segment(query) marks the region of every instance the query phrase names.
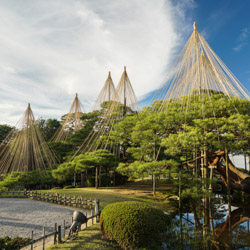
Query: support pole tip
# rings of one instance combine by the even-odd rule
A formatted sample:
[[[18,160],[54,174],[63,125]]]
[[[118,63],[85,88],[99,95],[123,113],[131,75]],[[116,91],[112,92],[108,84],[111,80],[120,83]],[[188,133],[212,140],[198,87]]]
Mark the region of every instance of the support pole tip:
[[[194,21],[193,26],[193,30],[196,31],[197,31],[197,25],[196,21]]]

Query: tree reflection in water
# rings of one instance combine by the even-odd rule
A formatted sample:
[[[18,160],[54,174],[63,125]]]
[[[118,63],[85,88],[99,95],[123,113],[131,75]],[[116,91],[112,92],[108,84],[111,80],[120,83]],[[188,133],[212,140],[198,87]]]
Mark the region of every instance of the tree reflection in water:
[[[236,207],[230,207],[230,204],[221,204],[222,198],[212,199],[203,197],[201,206],[191,202],[191,204],[185,204],[185,209],[182,208],[182,213],[179,212],[178,215],[174,215],[171,226],[169,226],[165,241],[165,249],[243,249],[241,248],[248,249],[250,246],[250,230],[249,226],[250,220],[250,208]],[[231,214],[227,213],[232,209]]]

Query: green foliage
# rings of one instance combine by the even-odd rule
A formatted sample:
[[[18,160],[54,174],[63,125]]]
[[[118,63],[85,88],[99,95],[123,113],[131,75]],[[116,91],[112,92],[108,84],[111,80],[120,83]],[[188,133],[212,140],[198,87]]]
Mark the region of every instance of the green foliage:
[[[48,144],[51,149],[56,153],[59,158],[60,161],[62,161],[62,160],[73,152],[73,144],[72,144],[69,142],[57,141],[59,142],[49,142]]]
[[[128,111],[128,115],[113,122],[110,134],[108,149],[115,145],[118,153],[115,155],[106,150],[99,149],[93,152],[87,152],[76,157],[73,161],[61,164],[50,175],[47,182],[52,183],[55,178],[58,183],[66,183],[72,179],[74,175],[95,167],[103,167],[109,170],[114,170],[118,166],[117,172],[135,178],[151,175],[166,174],[169,169],[176,172],[178,164],[189,159],[193,159],[195,153],[199,156],[201,151],[205,148],[209,158],[218,149],[224,150],[226,147],[231,154],[250,154],[249,147],[250,132],[249,101],[240,99],[234,97],[230,98],[213,90],[207,91],[202,91],[202,97],[194,93],[171,101],[155,101],[150,107],[146,107],[138,114]],[[83,128],[68,137],[66,142],[50,142],[49,146],[59,157],[61,161],[68,161],[93,128],[97,131],[100,127],[99,118],[106,115],[112,101],[103,103],[100,110],[82,114]],[[29,175],[24,174],[22,178],[14,174],[4,178],[0,183],[5,187],[11,187],[21,183],[35,185],[44,182],[37,174]],[[55,119],[41,119],[37,122],[46,135],[47,139],[51,137],[59,122]],[[7,125],[0,125],[0,140],[12,128]],[[118,104],[114,113],[122,111],[123,105]],[[102,176],[102,183],[106,185],[106,176]],[[107,139],[108,135],[103,135],[98,140]],[[168,105],[166,109],[161,109],[164,104]],[[92,180],[88,180],[91,185]],[[186,104],[187,108],[183,109]]]
[[[0,143],[4,140],[11,131],[11,130],[14,128],[8,125],[4,124],[5,125],[0,125]]]
[[[162,234],[165,230],[168,223],[169,223],[169,219],[162,211],[140,202],[119,202],[106,206],[101,213],[101,227],[106,237],[117,242],[122,248],[129,249],[134,249],[142,247],[146,247],[148,248],[156,246],[161,243],[161,238]]]
[[[176,169],[178,165],[178,162],[172,159],[168,160],[158,161],[147,162],[139,161],[133,161],[135,162],[129,164],[127,163],[120,163],[117,168],[116,171],[123,174],[128,176],[132,176],[136,178],[138,178],[154,174],[166,174],[169,170],[168,171],[169,168]]]
[[[249,111],[249,101],[233,98],[229,99],[225,96],[218,93],[214,93],[209,97],[204,95],[204,104],[199,100],[191,99],[189,103],[190,107],[185,113],[186,119],[176,132],[172,131],[169,135],[162,139],[161,145],[165,148],[165,154],[168,154],[172,156],[183,156],[186,154],[191,154],[195,148],[198,150],[202,150],[206,144],[208,152],[212,153],[220,149],[224,150],[226,148],[232,153],[238,153],[242,150],[248,153],[248,144],[250,136],[249,129],[250,125]]]
[[[106,173],[102,173],[104,174],[101,174],[101,183],[102,187],[106,187],[113,186],[114,176],[113,174]],[[122,185],[126,183],[128,179],[128,177],[124,175],[117,173],[115,173],[115,185]],[[95,185],[95,176],[92,176],[88,178],[87,182],[87,186],[90,187],[94,187]]]
[[[93,176],[89,177],[88,176],[87,183],[87,187],[95,187],[95,177]]]
[[[102,149],[91,152],[88,152],[84,154],[82,154],[76,157],[73,161],[60,164],[57,168],[57,169],[52,170],[52,174],[55,179],[60,183],[66,183],[66,182],[71,180],[74,173],[80,173],[90,168],[102,166],[103,167],[114,167],[117,163],[115,159],[115,155],[111,153],[107,150],[100,150]],[[89,181],[89,185],[92,186],[91,181],[90,179]]]
[[[100,149],[92,152],[88,152],[82,155],[81,157],[77,158],[78,161],[78,158],[80,162],[85,165],[92,166],[113,167],[117,165],[116,157],[112,152],[111,154],[108,150]]]
[[[88,156],[87,158],[85,154],[81,154],[78,156],[76,156],[72,162],[72,164],[75,164],[75,171],[79,173],[84,171],[88,169],[94,167],[91,165],[86,164],[89,162],[86,163]]]
[[[40,130],[43,132],[44,136],[47,141],[51,139],[57,130],[60,126],[60,122],[56,119],[48,119],[46,120],[42,118],[41,118],[36,121]]]
[[[69,143],[75,146],[78,146],[82,144],[82,143],[87,137],[93,128],[95,124],[98,119],[97,117],[93,117],[91,120],[87,120],[83,128],[75,132],[66,139]]]
[[[134,158],[138,160],[142,159],[145,161],[153,161],[158,159],[161,148],[160,147],[161,137],[167,133],[167,127],[165,121],[166,116],[162,113],[155,113],[148,112],[140,114],[143,118],[138,120],[131,134],[131,140],[136,147],[132,147],[127,151],[132,154]]]
[[[16,250],[21,249],[19,248],[30,241],[30,239],[29,239],[18,237],[11,239],[11,238],[7,236],[3,238],[0,238],[0,249],[7,250]]]
[[[35,171],[25,172],[13,172],[2,175],[2,179],[0,182],[0,187],[2,187],[12,189],[16,187],[17,186],[21,186],[22,188],[33,189],[37,187],[35,186],[44,186],[44,187],[48,185],[49,184],[55,184],[56,180],[54,179],[52,175],[51,170],[46,170],[42,171],[36,170]]]
[[[138,117],[138,115],[126,115],[122,120],[121,122],[114,124],[110,134],[110,140],[115,143],[120,145],[121,147],[121,152],[126,152],[128,148],[132,146],[132,142],[130,137],[134,127],[136,124]],[[127,157],[125,156],[127,155],[123,155],[123,158]]]
[[[52,170],[52,176],[60,183],[64,183],[71,179],[75,170],[75,164],[73,164],[70,162],[71,163],[66,163],[60,164],[57,168],[57,169]]]

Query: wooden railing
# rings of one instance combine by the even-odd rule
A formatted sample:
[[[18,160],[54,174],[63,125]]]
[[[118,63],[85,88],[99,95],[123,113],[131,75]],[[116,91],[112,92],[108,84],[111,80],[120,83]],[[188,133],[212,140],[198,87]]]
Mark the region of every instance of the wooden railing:
[[[96,203],[96,199],[92,199],[90,198],[88,199],[82,196],[73,196],[64,194],[54,193],[46,193],[34,191],[25,191],[24,194],[25,197],[32,199],[49,202],[61,205],[65,205],[74,207],[85,208],[92,208],[94,207]]]
[[[81,208],[94,208],[96,203],[96,199],[88,198],[88,199],[82,196],[73,196],[64,194],[54,193],[46,193],[38,191],[22,190],[24,191],[18,190],[6,190],[4,191],[0,189],[0,197],[8,197],[12,198],[17,197],[19,198],[23,197],[32,199],[37,200],[63,205]]]

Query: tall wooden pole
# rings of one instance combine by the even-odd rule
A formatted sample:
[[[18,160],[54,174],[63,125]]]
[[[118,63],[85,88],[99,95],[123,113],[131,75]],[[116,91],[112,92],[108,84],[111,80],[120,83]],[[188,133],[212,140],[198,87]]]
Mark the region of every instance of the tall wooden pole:
[[[204,175],[205,185],[205,189],[207,189],[207,185],[208,169],[208,158],[207,151],[207,147],[205,144],[204,149],[204,163],[203,161],[204,165],[203,163]]]
[[[74,188],[76,185],[76,173],[74,173],[73,178],[74,181],[73,182]]]
[[[26,151],[27,161],[27,171],[31,171],[32,169],[31,157],[31,153],[30,136],[31,125],[30,122],[30,115],[31,111],[30,113],[31,106],[30,108],[30,103],[28,103],[28,107],[26,115],[26,143],[27,143],[26,145],[27,149],[26,147],[27,153]]]
[[[181,181],[182,175],[181,166],[179,166],[179,211],[181,208]]]
[[[126,84],[125,80],[127,72],[126,74],[126,66],[124,66],[124,117],[126,114]]]
[[[110,84],[109,82],[108,89],[108,100],[109,102],[111,97],[110,94],[111,96],[110,90],[111,92],[110,88]],[[109,71],[109,79],[110,81],[111,74]]]
[[[247,170],[247,166],[246,153],[244,153],[244,160],[245,166],[245,170]]]
[[[230,172],[229,167],[228,150],[226,147],[225,151],[226,167],[226,172],[227,186],[227,190],[228,206],[228,210],[229,226],[229,239],[231,236],[231,203],[230,186]]]
[[[97,190],[98,186],[98,166],[96,166],[95,180],[95,187]]]
[[[180,233],[180,246],[182,249],[182,216],[181,201],[181,186],[182,170],[180,165],[179,167],[179,221],[180,225],[179,223]]]
[[[156,194],[156,177],[154,172],[152,176],[153,186],[153,196],[157,195]]]
[[[102,183],[101,185],[101,180],[102,176],[101,178],[102,171],[102,168],[103,167],[99,166],[99,187],[101,187]]]

